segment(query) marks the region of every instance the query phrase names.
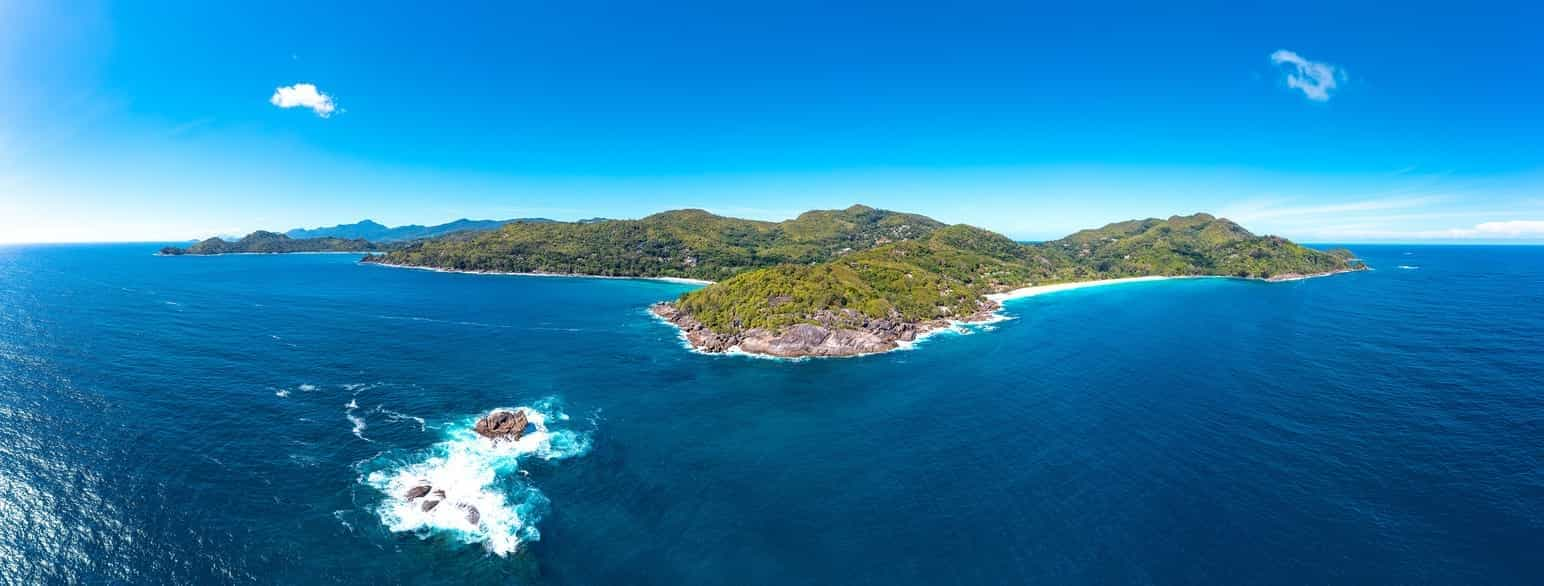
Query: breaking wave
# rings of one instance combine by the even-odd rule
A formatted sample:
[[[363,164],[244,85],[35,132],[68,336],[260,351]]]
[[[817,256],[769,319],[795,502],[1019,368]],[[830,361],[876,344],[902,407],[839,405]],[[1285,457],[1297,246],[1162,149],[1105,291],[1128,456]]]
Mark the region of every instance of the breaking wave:
[[[356,399],[351,399],[345,406],[345,416],[352,425],[351,431],[353,435],[362,440],[367,441],[374,441],[364,436],[364,432],[367,427],[367,424],[364,418],[356,414],[359,407]]]
[[[521,542],[535,541],[540,537],[536,525],[549,506],[546,496],[531,483],[519,466],[532,458],[551,461],[581,456],[590,450],[590,434],[565,428],[570,419],[550,399],[537,404],[503,409],[524,409],[532,430],[516,441],[495,441],[479,436],[472,430],[479,415],[446,425],[444,439],[424,450],[408,454],[386,454],[361,464],[361,482],[381,492],[383,499],[375,510],[382,524],[391,531],[411,533],[423,539],[439,536],[467,544],[478,544],[500,557],[515,552]],[[407,499],[408,492],[424,485],[434,491],[421,498]]]

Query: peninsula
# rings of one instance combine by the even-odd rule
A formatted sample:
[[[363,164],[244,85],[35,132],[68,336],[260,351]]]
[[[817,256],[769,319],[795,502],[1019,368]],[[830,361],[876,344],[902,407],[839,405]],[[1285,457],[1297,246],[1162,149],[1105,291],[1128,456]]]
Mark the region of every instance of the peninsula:
[[[234,254],[243,253],[254,254],[292,253],[297,252],[361,252],[379,250],[379,246],[366,240],[331,237],[305,238],[292,238],[284,234],[265,231],[256,231],[236,241],[228,241],[215,237],[200,241],[186,248],[165,247],[160,250],[160,254],[168,256]]]
[[[955,322],[994,320],[1002,298],[1032,287],[1140,277],[1219,276],[1279,281],[1365,269],[1348,250],[1318,251],[1275,236],[1256,236],[1234,222],[1207,214],[1119,222],[1044,243],[1019,243],[997,233],[966,225],[948,225],[923,216],[856,205],[845,209],[812,211],[779,223],[721,217],[701,210],[667,211],[637,220],[508,224],[495,230],[413,242],[380,255],[368,255],[360,262],[457,271],[702,279],[717,282],[651,308],[652,313],[676,326],[695,349],[712,353],[734,351],[784,357],[860,355],[888,351]]]
[[[309,229],[298,228],[282,233],[259,230],[233,242],[218,238],[207,238],[186,248],[168,247],[161,249],[161,254],[170,256],[191,255],[287,253],[300,252],[364,252],[389,250],[407,241],[460,236],[496,229],[507,224],[553,222],[543,218],[520,218],[508,220],[474,220],[462,219],[434,226],[412,225],[388,227],[368,219],[356,223]]]

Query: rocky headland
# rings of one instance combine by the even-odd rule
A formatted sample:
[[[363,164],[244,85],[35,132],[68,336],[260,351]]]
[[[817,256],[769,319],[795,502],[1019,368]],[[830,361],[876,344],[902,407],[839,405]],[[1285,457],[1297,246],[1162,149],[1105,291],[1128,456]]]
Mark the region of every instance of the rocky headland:
[[[869,318],[851,309],[819,311],[812,318],[813,323],[796,324],[775,330],[770,328],[753,328],[734,333],[718,333],[672,303],[657,303],[650,308],[651,313],[678,328],[692,348],[706,353],[722,353],[735,351],[782,358],[855,356],[892,351],[935,331],[950,327],[956,322],[970,323],[994,320],[1000,305],[994,301],[983,300],[977,312],[957,320],[937,319],[912,322],[897,317],[877,319]]]

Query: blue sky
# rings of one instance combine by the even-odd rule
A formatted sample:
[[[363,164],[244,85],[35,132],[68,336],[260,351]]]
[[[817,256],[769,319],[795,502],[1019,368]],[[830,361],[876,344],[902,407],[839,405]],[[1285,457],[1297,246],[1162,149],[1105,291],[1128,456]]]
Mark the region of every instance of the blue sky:
[[[683,206],[767,220],[859,202],[987,227],[1020,238],[1048,238],[1111,221],[1205,210],[1230,217],[1252,229],[1308,241],[1544,242],[1544,42],[1536,29],[1544,10],[1525,2],[1312,3],[751,2],[496,2],[458,6],[169,2],[98,3],[0,0],[0,242],[165,240],[376,219],[386,224],[433,223],[461,218],[636,216]]]

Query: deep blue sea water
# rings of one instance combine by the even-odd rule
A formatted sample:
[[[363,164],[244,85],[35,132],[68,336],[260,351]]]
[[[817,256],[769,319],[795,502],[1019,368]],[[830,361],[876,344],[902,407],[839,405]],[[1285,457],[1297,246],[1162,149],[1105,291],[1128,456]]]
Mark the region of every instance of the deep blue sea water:
[[[1544,247],[1356,246],[1376,271],[1278,285],[1207,278],[1088,289],[1010,302],[1011,319],[970,334],[933,337],[911,351],[853,359],[789,362],[692,354],[644,308],[691,286],[645,281],[460,275],[356,265],[351,254],[156,258],[154,244],[0,247],[0,583],[1025,584],[1369,584],[1544,584]],[[490,449],[468,434],[472,419],[491,408],[535,408],[546,428],[515,446]],[[415,478],[429,478],[483,513],[478,528],[449,506],[425,516],[393,494]]]

